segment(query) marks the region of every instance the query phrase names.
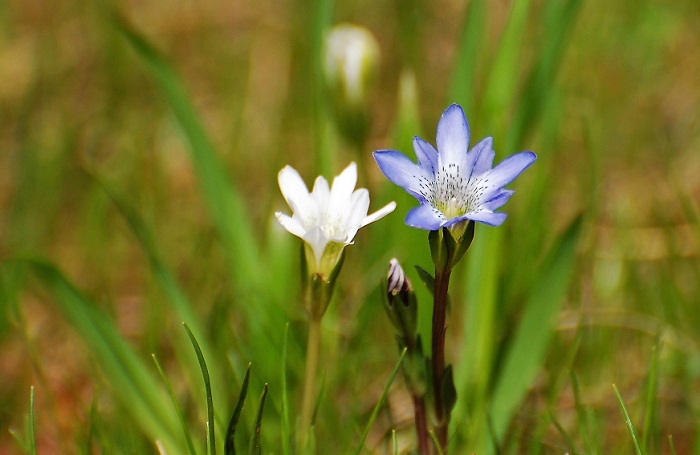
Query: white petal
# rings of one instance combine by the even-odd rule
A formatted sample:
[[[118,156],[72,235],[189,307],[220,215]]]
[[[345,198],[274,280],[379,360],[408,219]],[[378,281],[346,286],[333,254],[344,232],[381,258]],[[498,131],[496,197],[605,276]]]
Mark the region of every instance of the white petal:
[[[280,189],[287,203],[294,213],[306,214],[314,210],[313,206],[314,204],[309,194],[309,192],[303,180],[297,171],[290,166],[285,166],[278,174],[278,181]]]
[[[357,168],[355,163],[351,162],[338,176],[334,178],[330,193],[330,201],[331,205],[347,203],[354,191],[357,180]]]
[[[311,196],[312,202],[315,206],[320,219],[322,219],[328,209],[330,198],[330,191],[327,180],[321,176],[316,178]]]
[[[343,229],[345,233],[344,243],[350,243],[355,236],[358,230],[362,227],[362,223],[367,214],[370,200],[368,191],[365,189],[359,189],[352,194],[350,206],[345,208],[346,216]]]
[[[365,217],[362,223],[361,227],[363,227],[382,218],[392,212],[396,209],[396,202],[392,201],[380,209],[369,215]]]
[[[298,220],[287,215],[281,212],[275,212],[275,215],[278,221],[286,230],[294,235],[299,237],[303,239],[306,233],[306,229],[300,224]]]
[[[328,239],[326,235],[320,227],[315,227],[307,232],[303,238],[306,243],[310,245],[313,251],[317,262],[316,267],[320,265],[321,258],[328,242]]]

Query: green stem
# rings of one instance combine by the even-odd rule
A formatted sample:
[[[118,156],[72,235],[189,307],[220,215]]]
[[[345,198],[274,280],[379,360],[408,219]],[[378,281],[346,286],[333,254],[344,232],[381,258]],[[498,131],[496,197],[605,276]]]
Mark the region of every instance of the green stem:
[[[320,346],[320,332],[321,318],[310,317],[309,324],[307,346],[305,374],[305,382],[303,391],[300,430],[297,440],[298,444],[298,448],[297,453],[301,453],[308,439],[312,421],[312,415],[314,407],[314,402],[316,394],[316,377]]]
[[[446,453],[447,440],[449,421],[449,411],[444,408],[444,404],[442,392],[442,385],[445,368],[445,337],[447,326],[446,316],[449,282],[451,273],[451,269],[447,268],[440,270],[436,268],[435,274],[434,291],[434,302],[432,322],[432,366],[433,384],[435,407],[435,413],[437,421],[436,436],[439,443],[441,452]]]

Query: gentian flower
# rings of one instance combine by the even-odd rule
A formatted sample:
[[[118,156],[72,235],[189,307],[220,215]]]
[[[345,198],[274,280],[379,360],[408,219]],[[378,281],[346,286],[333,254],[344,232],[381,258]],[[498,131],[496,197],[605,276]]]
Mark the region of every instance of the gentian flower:
[[[418,137],[414,138],[413,144],[418,161],[417,165],[400,152],[390,150],[374,151],[374,157],[380,169],[390,181],[401,187],[420,202],[419,206],[409,211],[405,221],[409,226],[433,231],[452,226],[462,221],[471,220],[493,226],[502,224],[507,214],[494,211],[503,206],[514,192],[503,188],[536,160],[536,155],[528,150],[509,157],[493,168],[494,153],[492,146],[492,138],[488,137],[469,150],[469,128],[465,114],[459,105],[453,104],[445,110],[437,126],[437,151],[432,145]]]
[[[396,203],[392,202],[368,216],[368,210],[370,201],[368,191],[363,188],[355,190],[357,178],[357,168],[354,161],[335,178],[330,189],[327,180],[321,176],[316,179],[311,194],[307,188],[298,171],[287,165],[278,173],[278,180],[281,191],[293,213],[292,217],[280,212],[275,213],[277,220],[288,231],[304,240],[307,265],[310,273],[316,273],[327,280],[338,263],[345,246],[353,243],[353,239],[359,229],[391,213],[396,208]]]

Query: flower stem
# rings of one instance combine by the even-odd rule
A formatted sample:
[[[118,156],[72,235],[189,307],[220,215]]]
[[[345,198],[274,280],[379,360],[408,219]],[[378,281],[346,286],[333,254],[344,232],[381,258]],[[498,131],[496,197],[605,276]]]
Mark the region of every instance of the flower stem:
[[[442,453],[446,453],[448,429],[450,417],[449,411],[444,408],[442,385],[445,368],[445,337],[447,325],[446,317],[449,281],[451,273],[451,269],[447,267],[443,269],[436,268],[434,287],[434,302],[432,322],[432,367],[435,413],[437,420],[436,434]]]
[[[302,406],[300,426],[297,441],[298,448],[297,453],[303,453],[302,450],[306,443],[310,432],[314,402],[316,394],[316,379],[320,345],[320,332],[321,318],[310,317],[309,323],[306,358],[305,379],[302,400]]]
[[[415,421],[418,445],[420,455],[430,455],[429,439],[429,435],[427,426],[425,406],[425,401],[423,396],[414,395],[413,398],[414,403]]]

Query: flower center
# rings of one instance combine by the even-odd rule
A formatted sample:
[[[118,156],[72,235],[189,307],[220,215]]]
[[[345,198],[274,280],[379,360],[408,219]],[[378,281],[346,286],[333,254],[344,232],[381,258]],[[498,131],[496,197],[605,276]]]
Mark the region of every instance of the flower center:
[[[468,194],[469,180],[464,178],[461,174],[459,166],[455,164],[449,164],[439,169],[435,176],[435,181],[433,182],[431,194],[426,195],[429,202],[444,215],[448,220],[465,214],[472,208],[473,198]]]

